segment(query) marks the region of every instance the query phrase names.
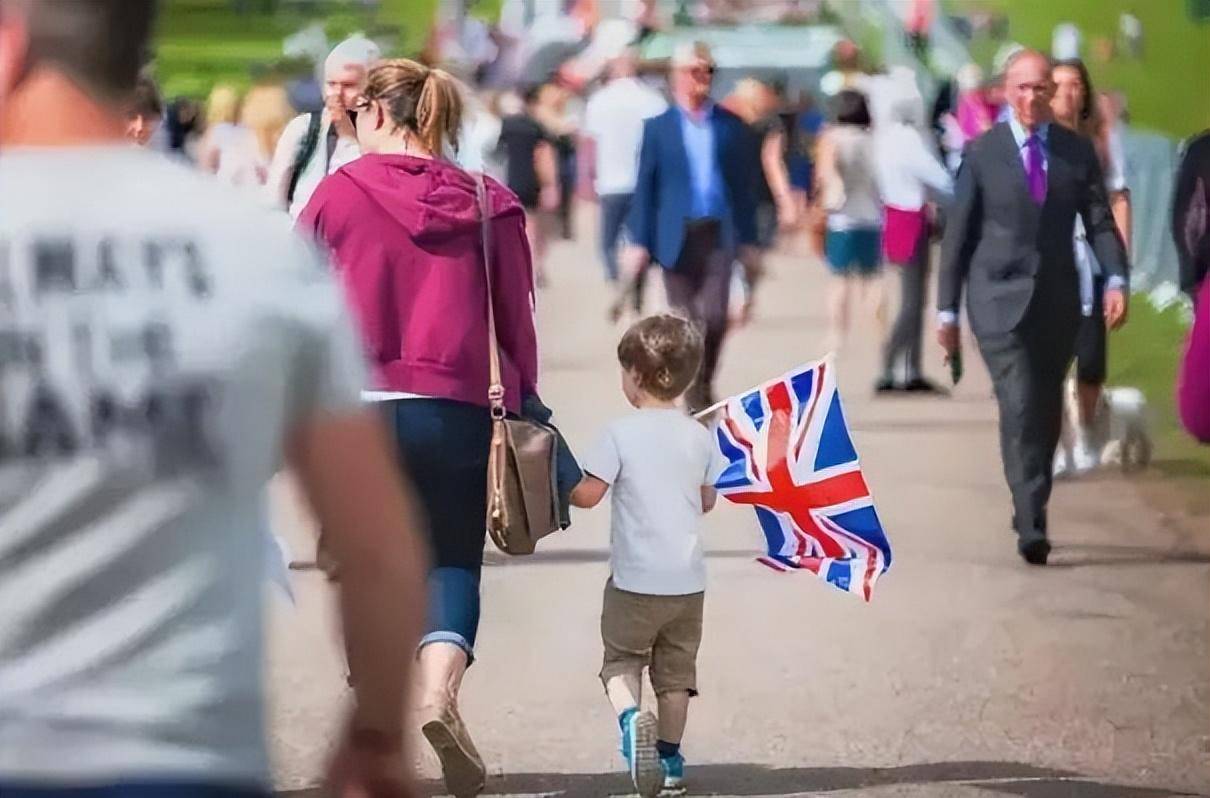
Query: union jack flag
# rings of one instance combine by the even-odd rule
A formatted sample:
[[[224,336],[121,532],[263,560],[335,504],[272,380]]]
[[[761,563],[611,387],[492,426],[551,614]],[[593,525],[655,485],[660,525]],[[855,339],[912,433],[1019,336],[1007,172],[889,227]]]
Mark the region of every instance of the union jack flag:
[[[891,547],[880,522],[843,414],[831,357],[794,370],[747,393],[728,399],[715,432],[717,444],[728,465],[714,485],[732,503],[753,505],[767,544],[767,554],[757,560],[778,571],[807,570],[841,590],[860,595],[869,602],[876,579],[892,565]]]

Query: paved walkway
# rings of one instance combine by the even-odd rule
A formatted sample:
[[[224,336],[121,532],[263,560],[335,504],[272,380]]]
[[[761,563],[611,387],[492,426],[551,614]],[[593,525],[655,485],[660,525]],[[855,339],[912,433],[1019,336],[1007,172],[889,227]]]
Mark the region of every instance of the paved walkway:
[[[1135,798],[1210,791],[1210,530],[1148,507],[1128,480],[1114,474],[1057,488],[1052,514],[1053,566],[1030,570],[1015,554],[988,380],[977,360],[952,400],[871,399],[876,347],[870,335],[856,335],[839,360],[846,409],[896,557],[869,606],[800,575],[777,575],[751,562],[761,540],[749,509],[722,505],[706,522],[711,583],[700,664],[702,695],[693,705],[686,745],[693,794],[736,796],[1021,796],[1029,798]],[[597,682],[599,597],[607,574],[608,510],[577,514],[573,528],[545,544],[538,556],[508,561],[491,552],[485,574],[480,659],[468,677],[463,711],[494,776],[488,792],[500,795],[606,796],[626,794],[611,714]],[[345,693],[326,587],[316,573],[295,573],[296,608],[275,600],[269,679],[274,705],[270,718],[279,789],[296,790],[316,784]],[[617,333],[602,320],[609,294],[599,281],[595,255],[587,241],[554,247],[551,288],[541,297],[540,332],[544,350],[543,391],[574,445],[587,446],[604,420],[624,411],[613,354]],[[719,388],[740,390],[823,353],[823,268],[805,257],[778,256],[755,325],[732,338]],[[278,485],[277,523],[299,554],[310,554],[310,528],[283,485]],[[929,361],[941,377],[940,354],[930,349]]]

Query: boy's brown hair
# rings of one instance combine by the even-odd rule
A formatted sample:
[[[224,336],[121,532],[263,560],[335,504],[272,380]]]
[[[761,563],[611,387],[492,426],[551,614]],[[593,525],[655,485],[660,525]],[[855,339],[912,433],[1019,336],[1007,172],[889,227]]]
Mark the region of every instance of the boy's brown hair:
[[[702,334],[694,324],[685,318],[670,314],[662,314],[643,319],[631,326],[623,336],[618,346],[617,353],[620,366],[632,373],[639,387],[656,398],[667,401],[675,399],[685,392],[697,375],[703,356],[704,347]]]

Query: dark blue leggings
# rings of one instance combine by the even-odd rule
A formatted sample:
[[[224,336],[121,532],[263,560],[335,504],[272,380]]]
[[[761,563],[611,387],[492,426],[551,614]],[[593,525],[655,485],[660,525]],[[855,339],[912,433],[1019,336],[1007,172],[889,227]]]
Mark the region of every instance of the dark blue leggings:
[[[428,581],[429,610],[426,631],[420,645],[443,641],[460,646],[472,660],[480,615],[480,578],[485,535],[487,458],[491,432],[490,414],[486,408],[455,401],[432,399],[406,399],[382,403],[395,434],[402,463],[414,485],[427,519],[432,560]]]

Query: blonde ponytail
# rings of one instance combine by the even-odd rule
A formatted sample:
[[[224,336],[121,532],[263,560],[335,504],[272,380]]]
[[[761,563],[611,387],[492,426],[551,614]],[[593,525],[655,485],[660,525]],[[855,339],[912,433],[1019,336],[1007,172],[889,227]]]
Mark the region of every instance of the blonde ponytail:
[[[430,68],[409,59],[393,59],[382,62],[369,71],[365,96],[381,102],[395,127],[411,132],[422,146],[435,156],[441,156],[446,140],[456,150],[462,115],[462,97],[455,79],[444,71]]]
[[[462,98],[455,80],[445,71],[438,69],[430,69],[422,87],[417,108],[417,133],[423,145],[432,153],[439,154],[443,151],[443,143],[447,140],[453,149],[457,151],[462,111]]]

